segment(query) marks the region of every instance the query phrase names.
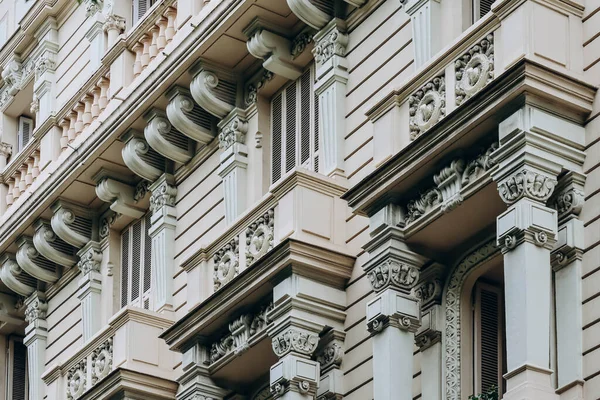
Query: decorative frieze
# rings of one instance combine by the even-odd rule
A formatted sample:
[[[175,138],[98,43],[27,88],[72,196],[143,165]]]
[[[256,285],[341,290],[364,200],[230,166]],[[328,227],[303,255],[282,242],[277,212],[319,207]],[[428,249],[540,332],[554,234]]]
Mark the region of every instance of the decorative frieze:
[[[463,198],[460,193],[462,186],[462,174],[465,167],[465,163],[463,159],[458,159],[451,162],[451,163],[448,167],[444,168],[438,173],[433,176],[433,179],[438,188],[441,192],[443,201],[441,208],[443,212],[448,212],[463,203]]]
[[[237,236],[233,239],[215,254],[213,258],[214,264],[214,291],[219,290],[224,285],[233,279],[239,272],[239,260],[238,256],[239,252],[239,239]]]
[[[460,105],[488,84],[494,77],[494,35],[491,33],[472,47],[455,62],[456,80],[456,106]]]
[[[249,266],[264,255],[273,248],[274,242],[274,209],[270,209],[249,226],[246,231],[246,266]]]
[[[412,223],[431,211],[438,205],[442,203],[443,199],[442,194],[439,189],[435,188],[431,188],[426,191],[417,199],[412,200],[407,203],[407,207],[406,222],[408,224]]]
[[[386,287],[391,286],[406,290],[410,290],[417,282],[419,275],[419,270],[417,267],[407,264],[399,262],[393,259],[387,259],[367,272],[367,276],[374,290],[378,291]]]
[[[441,120],[446,115],[445,90],[445,78],[442,76],[437,76],[423,86],[409,97],[409,118],[410,136],[411,140],[415,140],[419,136]]]
[[[335,54],[340,57],[345,57],[346,53],[346,49],[349,39],[348,35],[340,30],[335,24],[330,31],[324,36],[317,39],[313,50],[312,50],[315,60],[318,65],[322,65],[332,58]]]
[[[512,204],[525,197],[537,201],[545,203],[550,197],[553,192],[557,182],[554,178],[542,174],[532,169],[524,168],[514,172],[499,183],[498,190],[501,198],[507,204]]]
[[[292,352],[298,353],[310,357],[316,351],[319,341],[319,335],[307,331],[303,331],[296,328],[289,328],[275,336],[272,340],[272,348],[275,354],[280,358]]]
[[[79,398],[84,393],[86,389],[87,377],[87,360],[84,359],[71,368],[68,372],[67,377],[67,388],[66,392],[68,400],[75,400]]]
[[[98,348],[93,351],[91,358],[91,364],[92,370],[91,372],[92,386],[107,376],[112,371],[113,359],[113,338],[111,337],[101,344]]]

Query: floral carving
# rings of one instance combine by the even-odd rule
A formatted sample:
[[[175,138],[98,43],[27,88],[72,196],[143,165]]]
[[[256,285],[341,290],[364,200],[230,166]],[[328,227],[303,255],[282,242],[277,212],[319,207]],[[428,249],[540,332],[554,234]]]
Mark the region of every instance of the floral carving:
[[[431,279],[418,286],[415,290],[415,296],[419,299],[421,303],[421,307],[424,308],[429,305],[433,302],[441,297],[442,289],[442,282],[438,279]]]
[[[88,247],[83,254],[80,254],[80,260],[77,265],[78,267],[84,275],[92,271],[99,272],[101,264],[102,258],[102,253],[97,244],[97,247],[91,246]]]
[[[497,164],[496,160],[491,156],[493,152],[498,149],[498,143],[494,142],[483,152],[474,159],[467,163],[466,167],[463,172],[462,180],[462,184],[466,185],[473,182]]]
[[[4,142],[0,142],[0,156],[7,158],[11,156],[13,152],[13,148],[12,145]]]
[[[110,14],[106,16],[105,21],[103,25],[103,29],[106,33],[110,30],[116,30],[120,33],[124,32],[126,27],[126,23],[125,18],[119,16],[114,14]]]
[[[429,129],[444,117],[446,113],[445,94],[445,80],[443,76],[438,76],[431,80],[409,97],[409,123],[411,140],[415,139],[421,134]]]
[[[439,189],[435,188],[431,188],[421,195],[418,199],[408,202],[407,207],[407,217],[406,219],[407,223],[411,223],[422,217],[425,214],[432,210],[436,206],[442,203],[443,198],[441,193]]]
[[[310,356],[313,354],[317,347],[319,340],[319,335],[298,330],[294,328],[289,328],[276,336],[272,341],[272,348],[275,354],[279,357],[281,357],[291,352],[295,352]]]
[[[221,148],[226,149],[230,147],[235,143],[245,144],[245,137],[248,130],[248,124],[246,120],[238,116],[236,116],[224,126],[219,134],[219,143]]]
[[[434,175],[433,180],[442,194],[443,202],[441,208],[443,212],[448,212],[452,210],[462,203],[463,198],[459,191],[462,189],[462,173],[465,167],[465,163],[463,159],[453,160],[449,166],[441,170],[438,174]]]
[[[36,60],[35,67],[35,76],[37,80],[42,74],[48,70],[54,70],[56,66],[54,61],[48,53],[44,53]]]
[[[317,361],[319,362],[322,371],[333,365],[339,366],[341,364],[344,352],[344,350],[340,344],[333,342],[323,348],[322,352],[317,356]]]
[[[33,323],[39,319],[45,319],[47,314],[48,306],[44,300],[40,298],[36,298],[27,304],[25,312],[25,321],[29,323],[29,324]]]
[[[344,57],[348,43],[348,36],[335,27],[329,33],[316,42],[315,46],[312,51],[316,62],[320,65],[331,59],[335,55],[342,57]]]
[[[110,230],[111,226],[122,216],[122,214],[113,212],[111,212],[107,215],[101,219],[100,224],[99,235],[101,239],[108,237]]]
[[[512,204],[522,198],[527,197],[544,203],[551,195],[556,185],[557,181],[539,173],[523,168],[502,181],[499,185],[499,194],[503,201],[508,204]]]
[[[274,209],[270,209],[257,220],[248,227],[246,231],[246,265],[248,266],[266,254],[266,253],[273,248],[274,232]]]
[[[388,259],[369,270],[367,276],[374,290],[378,291],[390,285],[396,286],[401,289],[408,290],[412,288],[417,282],[419,275],[419,270],[417,267],[405,264],[392,259]]]
[[[488,34],[487,36],[472,47],[455,62],[456,80],[456,105],[459,105],[472,96],[490,82],[494,77],[494,55],[493,34]]]
[[[271,71],[265,70],[262,75],[258,82],[249,84],[247,88],[246,99],[246,105],[250,105],[256,103],[258,97],[258,93],[267,83],[273,79],[274,75]]]
[[[100,0],[85,0],[85,5],[86,15],[87,17],[91,17],[102,10],[102,1]]]
[[[313,39],[312,35],[307,32],[304,32],[299,35],[293,40],[291,54],[293,59],[297,58],[300,55],[304,52],[307,46],[311,43]]]
[[[87,361],[88,360],[84,359],[70,369],[67,375],[67,397],[69,400],[73,400],[78,398],[85,392],[86,388],[87,366]]]
[[[446,374],[445,376],[446,388],[446,400],[459,400],[463,398],[461,394],[460,368],[461,358],[461,328],[460,301],[462,288],[466,279],[473,270],[477,267],[498,254],[499,250],[495,244],[495,239],[486,243],[468,255],[455,267],[451,273],[446,292],[445,303],[445,321],[446,319],[444,342],[444,358]]]
[[[165,180],[161,184],[154,188],[150,200],[150,209],[153,213],[157,212],[165,206],[175,206],[176,201],[177,189],[176,187]]]
[[[554,207],[558,212],[559,216],[570,214],[579,215],[583,206],[584,201],[585,197],[583,191],[570,187],[572,188],[568,188],[557,195],[554,202]]]
[[[214,287],[215,291],[219,289],[234,278],[239,272],[239,261],[238,257],[239,239],[237,236],[214,255]]]
[[[113,358],[113,338],[109,338],[96,349],[92,354],[91,363],[92,361],[92,385],[94,385],[100,380],[107,376],[111,372],[112,368]]]
[[[148,192],[148,188],[149,186],[147,181],[143,180],[136,185],[134,192],[134,196],[133,197],[135,202],[138,202],[144,198]]]

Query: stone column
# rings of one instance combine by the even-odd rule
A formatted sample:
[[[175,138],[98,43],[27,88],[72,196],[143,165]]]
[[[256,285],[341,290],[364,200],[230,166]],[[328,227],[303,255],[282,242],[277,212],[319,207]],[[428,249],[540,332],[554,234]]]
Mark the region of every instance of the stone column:
[[[578,217],[584,202],[584,190],[585,176],[579,173],[569,172],[559,180],[554,196],[549,202],[558,211],[559,224],[556,244],[551,254],[552,266],[554,271],[556,323],[557,373],[557,392],[562,398],[571,400],[578,399],[583,399],[583,371],[582,354],[583,348],[582,339],[582,286],[581,282],[582,268],[582,259],[584,247],[584,224]]]
[[[388,205],[370,218],[372,240],[363,247],[370,255],[370,259],[363,267],[377,296],[367,304],[367,328],[372,335],[373,355],[374,400],[412,400],[413,356],[415,333],[421,323],[419,303],[417,298],[410,293],[418,281],[421,267],[426,259],[411,251],[403,242],[401,232],[396,227],[400,214],[395,206]]]
[[[101,261],[102,263],[102,252],[99,242],[91,241],[77,253],[80,259],[77,265],[81,271],[82,275],[79,281],[78,297],[81,303],[83,341],[86,342],[96,334],[102,328],[102,300],[101,296],[102,288]]]
[[[46,302],[46,298],[43,292],[36,291],[27,298],[25,302],[25,319],[28,324],[25,330],[25,335],[24,343],[27,347],[27,358],[29,382],[29,400],[44,400],[44,389],[45,385],[41,377],[45,369],[45,355],[47,342],[48,332],[46,317],[48,306]]]
[[[441,340],[443,328],[445,324],[444,310],[441,305],[444,276],[444,266],[434,263],[422,272],[419,285],[415,288],[415,294],[420,302],[422,316],[421,325],[416,334],[415,341],[421,353],[421,393],[423,399],[442,400],[442,365],[443,361]]]
[[[247,205],[246,182],[246,173],[248,165],[248,149],[245,143],[246,134],[248,130],[248,125],[246,114],[241,110],[235,109],[224,119],[219,124],[219,142],[223,152],[220,157],[221,164],[218,171],[219,175],[223,181],[223,186],[225,206],[225,218],[228,225],[232,223],[241,213],[245,211]]]
[[[195,343],[187,348],[183,353],[181,366],[183,373],[178,380],[179,388],[176,398],[178,400],[196,400],[201,399],[222,400],[228,391],[221,388],[212,381],[207,367],[210,363],[210,354],[209,349],[199,343]]]
[[[320,122],[319,131],[322,136],[322,146],[320,150],[320,172],[327,175],[344,177],[344,153],[343,148],[345,132],[345,122],[346,84],[348,80],[348,65],[345,55],[348,38],[344,21],[335,18],[314,36],[315,45],[313,52],[317,67],[316,72],[317,81],[315,85],[315,91],[319,99],[319,112]]]
[[[152,213],[149,233],[152,239],[152,249],[151,256],[153,308],[159,312],[172,310],[172,290],[173,273],[172,266],[174,261],[175,237],[175,229],[177,221],[175,203],[177,191],[174,176],[170,174],[164,174],[148,188],[152,194],[150,200],[150,208]]]

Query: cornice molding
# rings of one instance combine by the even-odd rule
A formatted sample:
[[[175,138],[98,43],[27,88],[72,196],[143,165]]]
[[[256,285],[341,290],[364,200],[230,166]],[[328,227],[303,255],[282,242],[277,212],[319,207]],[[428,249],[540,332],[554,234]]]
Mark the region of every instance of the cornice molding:
[[[153,182],[161,176],[165,168],[165,158],[153,149],[148,143],[142,133],[131,129],[124,134],[120,138],[125,144],[122,150],[122,156],[125,163],[129,169],[137,175],[151,182]]]
[[[32,238],[27,236],[21,236],[17,242],[19,248],[16,254],[16,259],[19,266],[26,272],[33,277],[41,281],[48,283],[55,283],[59,278],[59,274],[57,270],[57,266],[40,254],[35,247]]]
[[[157,109],[153,109],[144,115],[144,119],[148,122],[144,131],[144,135],[149,145],[158,153],[169,159],[178,163],[185,164],[192,158],[193,152],[193,146],[191,140],[176,129],[169,121],[165,113]]]
[[[0,270],[0,280],[12,291],[22,296],[29,296],[36,290],[37,284],[36,280],[20,268],[14,256],[12,255],[5,254],[0,261],[1,265]]]
[[[333,17],[332,10],[321,10],[312,0],[287,0],[287,3],[293,13],[301,20],[308,25],[318,30],[324,27]],[[364,4],[365,0],[347,0],[350,4],[357,3]]]
[[[42,256],[51,261],[62,266],[69,268],[77,264],[78,258],[74,255],[75,251],[73,247],[61,239],[52,229],[50,221],[39,219],[34,223],[35,233],[33,237],[33,242],[36,249]]]
[[[194,77],[190,85],[191,94],[198,105],[211,114],[220,119],[222,119],[232,111],[236,104],[238,85],[236,77],[222,69],[205,62],[201,61],[191,68],[190,73]]]
[[[81,248],[93,238],[94,220],[96,217],[95,213],[85,207],[71,203],[64,200],[60,199],[52,205],[52,210],[54,214],[51,220],[52,230],[65,242],[77,248]]]
[[[206,145],[213,140],[216,135],[215,121],[210,113],[206,111],[195,103],[190,92],[186,89],[179,86],[176,86],[167,91],[166,96],[169,100],[166,111],[169,120],[176,129],[191,139],[203,145]]]

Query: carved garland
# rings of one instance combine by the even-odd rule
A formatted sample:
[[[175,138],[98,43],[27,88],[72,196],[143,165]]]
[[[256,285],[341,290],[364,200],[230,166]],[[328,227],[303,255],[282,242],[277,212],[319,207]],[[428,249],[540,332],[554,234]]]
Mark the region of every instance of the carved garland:
[[[239,260],[238,256],[239,244],[239,239],[237,236],[227,244],[214,255],[214,290],[216,291],[235,277],[239,272]]]
[[[246,266],[248,266],[263,256],[273,248],[274,232],[274,209],[270,209],[262,216],[248,227],[246,231]]]
[[[92,385],[94,385],[100,380],[106,377],[110,373],[112,369],[113,357],[113,338],[109,338],[96,349],[92,354]]]
[[[429,129],[439,121],[446,115],[445,90],[445,80],[443,76],[437,76],[431,80],[409,97],[409,117],[410,136],[411,140],[416,139],[421,134]]]
[[[489,83],[494,77],[494,51],[493,34],[491,33],[467,51],[462,57],[455,61],[456,81],[456,105],[460,105],[466,100],[471,97]]]
[[[460,305],[461,293],[464,282],[469,275],[479,266],[498,254],[500,250],[496,245],[495,239],[486,243],[465,257],[454,269],[450,275],[447,286],[445,298],[445,319],[446,323],[444,335],[444,353],[446,392],[446,400],[458,400],[462,399],[461,392],[461,324]]]

